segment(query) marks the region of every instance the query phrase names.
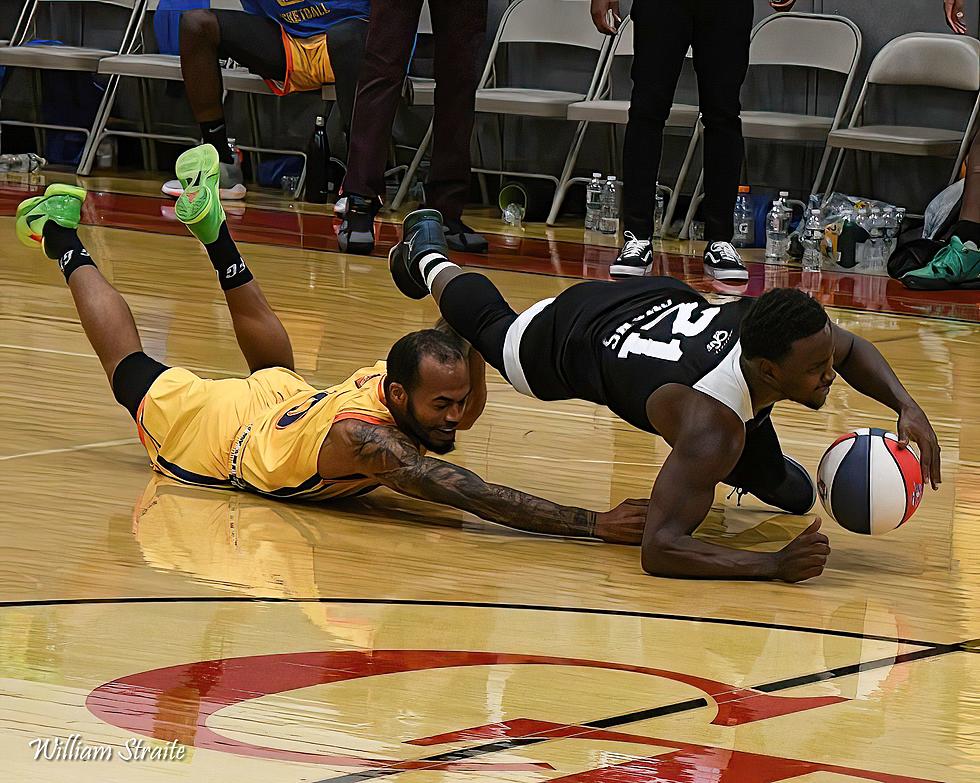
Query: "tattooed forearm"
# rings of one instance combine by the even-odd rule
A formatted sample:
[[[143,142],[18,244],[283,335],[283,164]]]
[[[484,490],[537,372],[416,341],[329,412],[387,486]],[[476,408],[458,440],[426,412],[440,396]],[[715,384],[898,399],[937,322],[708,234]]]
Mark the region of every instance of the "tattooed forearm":
[[[488,483],[471,471],[444,461],[422,456],[414,445],[400,432],[392,428],[364,425],[356,428],[353,444],[358,458],[373,467],[371,473],[385,486],[410,496],[452,506],[479,516],[484,519],[527,532],[574,537],[595,537],[597,512],[575,507],[565,506],[507,487]]]

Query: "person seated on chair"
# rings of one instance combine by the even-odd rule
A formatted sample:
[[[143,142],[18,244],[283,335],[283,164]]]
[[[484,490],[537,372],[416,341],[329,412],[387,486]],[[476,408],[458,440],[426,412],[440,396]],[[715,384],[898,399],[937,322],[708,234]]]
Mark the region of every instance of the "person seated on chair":
[[[276,0],[242,0],[245,11],[196,9],[183,13],[180,22],[180,61],[189,104],[196,120],[200,125],[203,142],[213,144],[218,151],[221,162],[220,194],[222,199],[241,199],[246,195],[241,166],[241,153],[229,143],[222,101],[223,87],[219,60],[229,58],[263,78],[276,95],[319,89],[324,84],[335,84],[338,104],[346,128],[350,127],[358,73],[362,58],[370,8],[370,0],[296,0],[287,3]],[[174,197],[181,196],[182,187],[176,179],[163,185],[163,192]]]

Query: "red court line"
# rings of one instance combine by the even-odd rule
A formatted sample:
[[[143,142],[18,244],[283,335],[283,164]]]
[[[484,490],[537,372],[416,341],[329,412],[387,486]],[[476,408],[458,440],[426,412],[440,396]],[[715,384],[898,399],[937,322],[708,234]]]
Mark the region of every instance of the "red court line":
[[[773,287],[797,287],[810,292],[825,305],[871,312],[883,312],[980,323],[980,291],[953,291],[931,292],[910,291],[891,278],[833,272],[805,276],[797,269],[749,262],[749,284],[732,286],[704,276],[700,257],[660,254],[655,257],[652,273],[680,278],[699,291],[756,296]],[[466,265],[482,268],[586,279],[608,279],[608,267],[616,255],[616,249],[578,243],[489,234],[490,251],[487,255],[457,253],[453,258]],[[336,232],[340,221],[332,216],[246,206],[241,214],[234,214],[234,205],[227,209],[229,227],[238,241],[311,250],[338,252]],[[87,224],[186,237],[186,230],[175,218],[171,199],[91,191],[84,207],[83,222]],[[7,184],[0,185],[0,215],[12,215],[21,199],[40,192],[40,188]],[[373,256],[383,258],[399,236],[397,226],[385,222],[381,227]]]

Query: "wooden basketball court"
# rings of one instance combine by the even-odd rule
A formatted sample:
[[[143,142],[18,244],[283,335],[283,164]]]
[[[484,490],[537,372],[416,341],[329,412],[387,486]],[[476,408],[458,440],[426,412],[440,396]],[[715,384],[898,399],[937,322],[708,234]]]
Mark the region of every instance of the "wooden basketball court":
[[[838,322],[875,341],[932,419],[944,450],[943,483],[908,525],[883,538],[863,538],[825,521],[833,550],[825,575],[801,585],[663,580],[642,573],[638,549],[524,536],[385,491],[335,505],[288,505],[249,495],[191,488],[152,475],[127,413],[114,403],[55,264],[15,243],[11,217],[1,217],[5,248],[0,273],[0,781],[360,781],[364,780],[619,783],[842,783],[849,781],[976,783],[980,772],[980,296],[914,295],[883,279],[830,275],[802,281],[798,272],[753,264],[749,294],[773,285],[804,285],[825,301]],[[394,338],[435,321],[434,306],[402,299],[391,285],[383,255],[396,234],[386,227],[375,258],[339,256],[328,215],[252,207],[231,219],[231,230],[293,339],[298,371],[324,387],[385,355]],[[171,216],[171,201],[98,192],[87,202],[83,241],[133,308],[148,354],[217,378],[245,373],[219,287],[202,249]],[[667,453],[664,444],[586,403],[545,404],[520,396],[493,373],[486,416],[460,440],[454,459],[488,478],[568,503],[604,509],[629,496],[644,497]],[[611,249],[582,246],[580,231],[494,237],[490,257],[460,259],[483,266],[517,308],[554,294],[584,276],[603,276]],[[782,405],[775,418],[784,448],[811,470],[836,435],[861,426],[895,427],[891,413],[840,384],[823,412]],[[812,519],[776,514],[747,499],[739,509],[719,491],[715,509],[698,534],[734,547],[778,549]],[[656,266],[711,291],[690,248],[676,244]],[[27,189],[0,187],[0,214],[9,216]]]

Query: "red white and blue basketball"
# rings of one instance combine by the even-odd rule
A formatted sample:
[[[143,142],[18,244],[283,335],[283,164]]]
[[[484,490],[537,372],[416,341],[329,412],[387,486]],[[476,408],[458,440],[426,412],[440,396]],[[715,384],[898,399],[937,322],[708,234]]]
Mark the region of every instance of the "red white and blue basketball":
[[[826,450],[818,468],[818,492],[823,506],[827,513],[844,528],[859,534],[878,535],[889,532],[907,522],[919,506],[923,493],[923,481],[919,460],[911,448],[900,448],[898,436],[884,429],[858,429],[841,437]]]

